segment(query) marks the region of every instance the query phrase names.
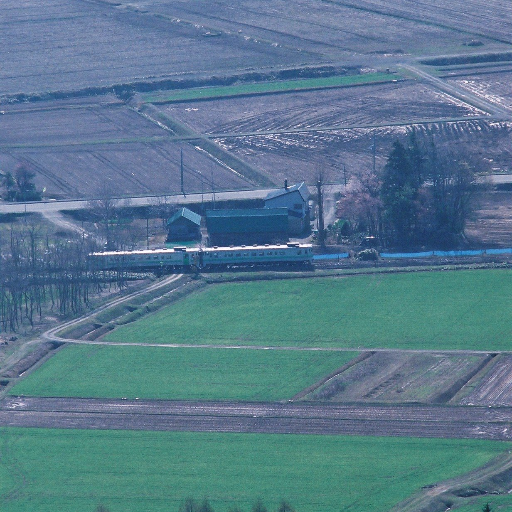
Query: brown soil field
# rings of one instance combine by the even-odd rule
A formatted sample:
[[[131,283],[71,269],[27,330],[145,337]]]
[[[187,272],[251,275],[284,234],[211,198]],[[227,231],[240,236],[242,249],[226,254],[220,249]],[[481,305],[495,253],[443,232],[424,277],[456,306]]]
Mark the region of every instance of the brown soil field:
[[[180,431],[237,432],[399,436],[512,440],[512,407],[463,407],[443,406],[358,404],[332,405],[281,403],[193,402],[143,401],[51,398],[11,397],[0,401],[0,425],[51,428],[71,428]]]
[[[496,357],[492,363],[475,377],[473,380],[454,397],[453,402],[464,405],[479,405],[496,406],[512,404],[512,356],[508,354],[503,354]]]
[[[390,352],[377,352],[331,379],[324,385],[307,396],[305,400],[326,400],[336,402],[384,402],[405,403],[409,402],[436,403],[445,403],[475,374],[490,361],[490,355],[483,355]]]
[[[378,351],[369,353],[364,357],[359,357],[352,365],[348,365],[328,379],[309,389],[307,394],[299,399],[308,402],[349,403],[367,404],[371,403],[420,404],[440,404],[493,407],[500,406],[512,407],[512,354],[463,353],[408,352],[398,351]]]
[[[199,133],[216,134],[249,134],[291,130],[331,129],[358,126],[409,124],[414,120],[435,121],[439,119],[461,118],[486,115],[481,110],[434,90],[431,86],[411,80],[382,84],[256,96],[170,104],[161,107],[166,113],[184,122]]]
[[[448,6],[434,0],[412,6],[409,2],[365,1],[357,4],[332,0],[320,3],[310,0],[272,2],[272,9],[262,0],[175,1],[146,0],[137,4],[121,1],[49,0],[44,4],[6,0],[3,5],[0,83],[1,107],[0,169],[12,170],[19,161],[28,161],[38,173],[37,184],[46,188],[48,197],[90,197],[110,183],[116,194],[180,193],[179,149],[186,147],[186,191],[193,192],[258,187],[257,178],[239,172],[193,143],[185,144],[170,140],[170,132],[136,113],[107,92],[114,86],[150,87],[165,80],[219,79],[252,73],[256,76],[286,71],[294,78],[305,66],[356,66],[367,70],[391,68],[419,56],[507,51],[511,43],[510,6],[498,0],[487,3],[457,0]],[[211,140],[259,171],[266,183],[282,184],[283,179],[311,182],[321,168],[329,181],[342,181],[341,169],[346,166],[348,178],[373,165],[370,147],[375,134],[377,166],[382,166],[394,139],[403,135],[411,124],[425,122],[443,140],[484,148],[499,170],[510,170],[510,127],[503,123],[493,123],[471,118],[483,115],[479,109],[423,84],[410,80],[382,85],[180,104],[159,108],[202,134],[223,134]],[[81,100],[9,104],[16,92],[53,99],[61,93],[81,95]],[[494,83],[509,104],[506,74],[494,74]],[[456,79],[456,84],[479,92],[478,87]],[[89,100],[83,94],[106,94]],[[463,119],[454,123],[437,122],[444,119]],[[279,133],[283,131],[306,130],[300,133]]]
[[[210,156],[191,145],[173,141],[169,132],[132,110],[113,96],[105,96],[94,99],[87,99],[8,105],[0,117],[0,169],[13,171],[18,162],[27,162],[36,172],[37,187],[46,188],[47,197],[95,197],[109,187],[114,194],[176,194],[180,192],[180,148],[184,152],[185,191],[212,192],[212,174],[214,188],[231,189],[248,188],[250,183]]]
[[[420,55],[473,52],[474,48],[468,45],[476,40],[485,51],[504,49],[511,41],[510,7],[499,0],[490,3],[454,1],[448,6],[437,0],[412,5],[404,0],[397,2],[370,1],[354,3],[337,1],[321,2],[302,0],[290,4],[284,0],[273,2],[270,11],[268,3],[261,0],[236,2],[232,0],[163,2],[158,0],[140,2],[116,1],[49,0],[44,3],[4,0],[3,7],[0,81],[2,94],[55,92],[100,87],[137,82],[152,82],[169,77],[202,76],[250,69],[275,68],[333,61],[360,62],[362,57],[393,62],[405,54]]]
[[[443,144],[462,143],[484,149],[496,171],[508,170],[512,167],[511,128],[507,123],[486,121],[478,109],[414,81],[372,86],[183,103],[162,106],[158,109],[200,134],[206,134],[227,151],[260,170],[265,178],[278,185],[285,179],[313,183],[319,169],[323,169],[327,180],[342,183],[344,165],[349,178],[372,166],[372,143],[375,135],[377,167],[383,166],[394,139],[405,136],[413,121],[422,123],[414,125],[420,132],[429,128]],[[28,162],[37,173],[37,186],[46,188],[47,197],[92,197],[104,190],[106,182],[115,194],[176,194],[180,192],[180,149],[184,149],[185,189],[188,193],[251,188],[255,182],[235,171],[191,142],[176,140],[171,132],[144,117],[111,95],[85,99],[6,105],[0,118],[0,169],[12,171],[18,162]],[[437,119],[463,119],[450,122],[436,122]],[[224,137],[211,137],[220,133],[231,134]]]
[[[304,53],[255,41],[226,33],[221,37],[207,37],[206,31],[202,27],[177,20],[158,17],[133,5],[129,7],[121,3],[85,2],[78,0],[48,0],[43,3],[32,1],[5,0],[2,4],[2,43],[0,47],[0,59],[3,63],[0,73],[1,94],[28,93],[41,93],[56,91],[71,91],[92,87],[106,87],[122,83],[153,81],[162,77],[217,73],[228,70],[266,66],[299,64],[309,59]]]
[[[398,138],[403,138],[413,126],[421,132],[428,129],[440,144],[465,144],[485,154],[501,171],[510,169],[511,126],[503,122],[486,121],[484,113],[475,107],[435,90],[429,85],[409,80],[394,83],[346,88],[215,100],[204,102],[185,102],[158,107],[166,113],[202,133],[207,133],[224,148],[263,172],[277,184],[286,178],[296,181],[305,180],[312,183],[320,168],[329,181],[342,182],[344,165],[348,178],[372,167],[372,143],[375,136],[377,168],[383,166],[393,142]]]
[[[512,110],[512,90],[510,86],[512,79],[512,71],[502,70],[500,72],[487,74],[483,73],[476,75],[470,75],[449,79],[448,82],[456,83],[457,85],[470,91],[476,95],[493,102],[499,105]]]
[[[271,135],[252,135],[214,139],[223,147],[274,178],[275,182],[281,182],[286,178],[293,181],[306,181],[311,184],[321,169],[328,182],[343,183],[345,166],[348,179],[372,168],[373,163],[372,154],[373,137],[375,137],[377,169],[382,168],[385,164],[393,143],[398,139],[405,140],[408,132],[412,127],[403,125],[373,128],[360,128],[340,130],[294,133],[278,133]],[[413,126],[420,132],[431,131],[436,139],[447,145],[452,144],[464,144],[483,157],[493,161],[495,169],[508,172],[512,167],[510,144],[512,137],[511,125],[504,123],[492,123],[478,120],[456,122],[417,124]]]
[[[501,2],[494,0],[491,7],[480,2],[472,1],[470,6],[461,0],[451,2],[449,6],[437,0],[416,4],[411,4],[403,0],[397,2],[371,1],[360,2],[332,1],[319,3],[311,0],[301,0],[291,3],[284,0],[273,1],[270,10],[268,2],[261,0],[243,0],[234,4],[233,0],[203,0],[195,2],[180,1],[163,3],[157,0],[151,0],[144,3],[146,9],[191,22],[222,34],[236,32],[248,39],[271,43],[278,47],[287,47],[316,53],[331,58],[349,57],[354,54],[444,53],[455,47],[462,51],[467,43],[478,37],[487,47],[493,47],[503,41],[510,42],[511,23],[509,7]]]
[[[512,247],[512,192],[508,191],[483,194],[477,199],[478,203],[478,207],[473,217],[468,223],[466,230],[466,235],[469,241],[476,246],[485,246]]]

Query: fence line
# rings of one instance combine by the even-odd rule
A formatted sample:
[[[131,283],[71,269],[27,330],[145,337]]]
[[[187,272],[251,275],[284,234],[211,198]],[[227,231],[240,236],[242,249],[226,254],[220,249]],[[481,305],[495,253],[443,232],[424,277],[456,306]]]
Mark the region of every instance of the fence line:
[[[450,251],[439,251],[437,250],[411,253],[380,253],[380,258],[417,258],[440,257],[455,257],[474,256],[495,255],[512,254],[512,248],[506,248],[502,249],[484,249],[480,250]],[[349,258],[350,254],[345,252],[345,253],[327,254],[313,255],[313,261],[332,260],[337,260]]]

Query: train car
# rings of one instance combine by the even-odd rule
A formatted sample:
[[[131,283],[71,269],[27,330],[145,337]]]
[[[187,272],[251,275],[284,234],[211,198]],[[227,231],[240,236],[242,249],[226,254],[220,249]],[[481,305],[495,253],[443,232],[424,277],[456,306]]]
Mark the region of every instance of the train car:
[[[153,270],[166,272],[185,270],[197,264],[197,248],[176,247],[172,249],[164,249],[125,251],[111,251],[91,253],[88,257],[90,268],[94,270]]]
[[[312,246],[309,244],[289,243],[280,245],[262,245],[227,247],[216,247],[203,249],[199,254],[199,267],[208,270],[223,267],[237,267],[261,265],[289,264],[311,265],[313,256],[312,251]]]
[[[125,270],[140,271],[147,270],[161,272],[166,272],[196,270],[210,270],[261,265],[311,265],[313,259],[312,246],[308,244],[289,243],[280,245],[263,245],[228,247],[196,248],[176,247],[172,249],[139,250],[133,251],[112,251],[93,253],[88,256],[90,268],[94,270],[112,270],[121,271]]]

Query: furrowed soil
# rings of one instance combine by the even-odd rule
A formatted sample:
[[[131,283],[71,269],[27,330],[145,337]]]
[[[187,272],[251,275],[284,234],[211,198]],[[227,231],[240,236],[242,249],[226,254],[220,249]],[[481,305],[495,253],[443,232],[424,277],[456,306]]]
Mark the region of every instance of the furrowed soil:
[[[13,170],[20,161],[30,164],[37,173],[36,183],[51,197],[79,197],[95,195],[106,179],[119,194],[180,193],[179,149],[185,147],[185,187],[188,192],[249,188],[262,182],[280,184],[283,179],[312,182],[319,167],[324,167],[327,180],[341,182],[344,165],[350,178],[373,165],[370,147],[375,135],[377,167],[382,167],[393,141],[414,126],[432,131],[440,142],[470,145],[493,161],[497,172],[510,171],[510,125],[504,120],[481,120],[486,114],[470,104],[415,80],[352,88],[191,103],[167,108],[168,113],[226,150],[211,154],[193,141],[181,142],[172,139],[172,132],[132,110],[110,94],[113,89],[126,100],[133,91],[150,91],[158,87],[188,87],[203,83],[236,83],[252,74],[254,80],[296,78],[313,67],[378,71],[399,69],[400,63],[421,56],[451,53],[457,55],[510,51],[510,7],[496,0],[491,5],[471,1],[471,10],[460,0],[446,6],[435,0],[413,7],[406,2],[368,1],[356,4],[331,1],[274,2],[270,11],[266,2],[229,0],[165,3],[149,0],[138,4],[101,0],[85,3],[81,0],[48,0],[43,7],[34,2],[5,1],[3,7],[4,44],[0,46],[2,98],[0,165],[3,170]],[[486,77],[490,85],[454,77],[455,83],[504,106],[509,105],[506,70]],[[233,167],[230,157],[236,157],[256,169],[250,176]],[[56,99],[77,96],[83,101],[65,107]],[[40,111],[25,104],[25,100],[42,106]]]
[[[46,195],[50,197],[94,197],[104,190],[105,183],[109,183],[114,193],[128,195],[166,193],[180,193],[180,150],[183,149],[184,169],[184,181],[186,190],[211,192],[213,175],[213,188],[234,189],[247,188],[250,183],[214,158],[192,145],[184,145],[172,140],[172,134],[111,96],[107,96],[97,100],[70,100],[10,105],[5,107],[1,119],[3,128],[0,138],[0,167],[4,169],[14,168],[17,162],[27,162],[36,172],[36,183],[39,188],[46,188]]]

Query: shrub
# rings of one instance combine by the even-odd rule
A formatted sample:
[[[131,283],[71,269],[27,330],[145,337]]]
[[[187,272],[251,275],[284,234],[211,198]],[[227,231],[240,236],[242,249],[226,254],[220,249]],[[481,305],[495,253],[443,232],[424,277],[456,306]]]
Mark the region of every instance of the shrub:
[[[374,249],[367,249],[360,251],[357,255],[357,259],[358,259],[362,261],[377,261],[379,256],[378,252]]]

